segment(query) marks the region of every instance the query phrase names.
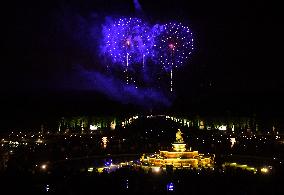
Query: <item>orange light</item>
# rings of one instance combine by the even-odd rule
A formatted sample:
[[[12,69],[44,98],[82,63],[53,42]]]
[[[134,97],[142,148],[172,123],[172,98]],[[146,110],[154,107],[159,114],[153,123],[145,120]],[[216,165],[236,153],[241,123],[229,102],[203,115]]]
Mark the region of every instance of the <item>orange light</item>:
[[[47,166],[48,165],[45,164],[41,165],[41,169],[44,170],[48,169],[47,168]]]

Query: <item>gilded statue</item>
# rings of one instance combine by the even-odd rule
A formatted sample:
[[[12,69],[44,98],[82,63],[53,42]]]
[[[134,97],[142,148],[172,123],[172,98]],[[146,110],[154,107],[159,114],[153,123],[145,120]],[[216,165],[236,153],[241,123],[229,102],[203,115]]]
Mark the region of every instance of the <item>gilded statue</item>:
[[[184,142],[183,139],[182,134],[183,134],[179,128],[178,131],[176,133],[176,142],[179,143],[183,143]]]

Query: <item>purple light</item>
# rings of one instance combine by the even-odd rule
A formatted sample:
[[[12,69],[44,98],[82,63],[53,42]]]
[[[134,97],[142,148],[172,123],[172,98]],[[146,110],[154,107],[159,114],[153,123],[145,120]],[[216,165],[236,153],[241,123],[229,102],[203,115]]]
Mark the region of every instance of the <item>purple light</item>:
[[[161,70],[160,66],[163,67],[163,71],[170,72],[170,91],[173,92],[173,82],[174,78],[173,74],[174,68],[178,68],[188,61],[190,55],[193,49],[193,36],[189,28],[179,23],[170,23],[162,25],[156,24],[152,28],[140,19],[136,18],[122,18],[106,22],[103,27],[103,33],[102,52],[105,57],[108,71],[118,71],[123,74],[124,80],[127,85],[131,84],[138,88],[140,84],[146,81],[154,82],[155,78],[149,78],[149,75],[155,75],[155,73],[160,74]],[[148,59],[153,61],[151,64],[155,66],[147,66]]]
[[[124,66],[127,64],[138,63],[142,63],[143,57],[149,54],[149,34],[150,28],[138,18],[122,18],[109,23],[105,24],[103,28],[103,38],[104,36],[103,45],[103,52],[110,58],[113,63],[120,64]]]
[[[171,182],[167,184],[167,191],[174,191],[174,184]]]
[[[193,36],[189,28],[181,24],[173,23],[169,23],[164,25],[161,25],[155,30],[159,32],[156,33],[154,46],[155,50],[155,58],[154,58],[157,63],[162,64],[166,71],[170,70],[174,67],[179,67],[183,65],[188,59],[193,49]]]
[[[171,44],[169,44],[169,48],[172,50],[174,50],[174,46],[171,42]]]
[[[106,160],[104,164],[107,168],[108,167],[112,164],[112,159],[108,159],[110,160]]]

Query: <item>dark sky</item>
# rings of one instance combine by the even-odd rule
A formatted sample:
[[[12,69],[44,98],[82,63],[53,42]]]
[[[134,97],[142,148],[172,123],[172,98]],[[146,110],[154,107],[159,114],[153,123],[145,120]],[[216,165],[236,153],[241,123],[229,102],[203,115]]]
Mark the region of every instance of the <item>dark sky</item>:
[[[196,48],[188,65],[179,69],[177,73],[176,86],[177,98],[169,109],[174,111],[189,112],[189,111],[214,113],[217,109],[221,113],[226,111],[243,113],[248,112],[258,112],[283,113],[283,76],[278,39],[281,33],[277,30],[281,25],[279,17],[281,13],[277,5],[268,5],[261,1],[248,2],[244,0],[228,1],[218,1],[146,0],[141,2],[144,16],[153,23],[172,20],[181,21],[189,25],[195,34]],[[69,79],[70,72],[74,71],[74,64],[81,63],[90,68],[101,61],[96,54],[90,55],[91,46],[84,46],[86,40],[81,40],[82,34],[77,37],[76,33],[86,33],[83,26],[92,23],[97,26],[106,16],[131,15],[136,14],[132,0],[119,1],[115,0],[97,0],[75,1],[54,0],[38,1],[26,0],[28,1],[10,1],[6,4],[1,5],[1,82],[1,102],[2,112],[14,116],[21,116],[27,114],[44,113],[48,114],[53,113],[61,114],[68,113],[101,112],[106,110],[117,111],[125,106],[100,93],[93,91],[83,92],[77,89],[68,90],[62,89],[58,90],[57,86]]]

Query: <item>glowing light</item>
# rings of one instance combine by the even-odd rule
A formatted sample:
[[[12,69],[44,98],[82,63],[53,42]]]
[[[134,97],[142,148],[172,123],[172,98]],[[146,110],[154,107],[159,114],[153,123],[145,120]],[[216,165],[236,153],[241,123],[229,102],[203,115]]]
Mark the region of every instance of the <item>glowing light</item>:
[[[149,36],[150,31],[150,27],[144,22],[140,19],[136,18],[120,18],[122,19],[117,19],[111,22],[105,23],[103,27],[103,44],[102,46],[103,52],[113,61],[111,62],[126,65],[127,60],[129,65],[133,63],[141,63],[144,56],[149,54],[151,40],[151,36]]]
[[[164,65],[165,70],[169,70],[173,68],[173,65],[177,67],[181,66],[186,62],[188,57],[193,49],[193,36],[191,32],[190,34],[189,28],[184,26],[180,24],[172,23],[161,25],[157,25],[155,31],[156,29],[155,38],[155,42],[154,46],[157,59],[156,60]]]
[[[167,191],[174,191],[174,184],[171,182],[167,184]]]
[[[173,92],[173,68],[175,67],[177,68],[183,65],[188,59],[188,55],[190,55],[193,49],[193,37],[191,32],[190,34],[189,28],[184,26],[180,24],[172,23],[161,25],[155,25],[154,30],[155,31],[154,36],[154,42],[153,48],[155,49],[153,57],[155,61],[162,65],[164,70],[167,72],[170,72],[170,91]]]
[[[264,168],[266,167],[262,168],[261,167],[261,172],[264,173],[268,173],[269,169],[268,171],[268,168]]]
[[[108,138],[106,137],[102,137],[103,147],[106,148],[107,146]]]
[[[126,189],[130,188],[129,187],[129,183],[127,178],[126,180]]]
[[[205,128],[204,121],[200,121],[199,128],[199,129],[203,130]]]
[[[173,91],[174,82],[173,81],[174,68],[178,68],[184,64],[189,60],[189,57],[192,53],[194,40],[193,35],[188,27],[179,23],[157,24],[151,27],[145,22],[138,18],[126,18],[114,19],[108,20],[103,26],[102,34],[103,36],[101,47],[101,52],[107,61],[107,67],[108,71],[115,70],[123,71],[124,77],[126,84],[131,84],[130,82],[135,83],[135,80],[131,75],[141,69],[137,67],[137,64],[142,64],[142,70],[146,70],[145,65],[149,60],[153,61],[155,65],[160,65],[168,74],[170,71],[170,91]],[[161,72],[160,67],[157,71]],[[134,86],[136,89],[140,87]],[[151,68],[147,70],[152,70]]]
[[[104,167],[101,167],[97,169],[99,173],[102,173],[104,169]]]
[[[174,45],[173,44],[169,44],[169,47],[172,51],[174,49]]]
[[[236,139],[234,138],[230,138],[231,145],[231,149],[233,147],[236,142]]]
[[[93,172],[93,167],[89,167],[88,170],[88,172]]]
[[[153,167],[152,170],[153,168],[153,172],[158,173],[160,172],[160,167]]]
[[[47,165],[46,164],[42,164],[40,168],[43,170],[46,170],[47,169]]]
[[[48,192],[50,188],[48,184],[45,186],[46,193],[47,192]]]
[[[36,143],[42,143],[44,142],[40,139],[38,139],[37,138]]]
[[[220,130],[226,130],[227,128],[227,126],[226,125],[222,125],[217,128]]]
[[[130,41],[128,40],[127,39],[126,43],[129,47],[130,45]]]
[[[90,125],[90,130],[97,130],[98,128],[98,126],[96,125]]]
[[[112,159],[107,160],[109,161],[105,161],[104,165],[107,167],[114,165],[112,163]]]
[[[115,120],[111,122],[110,126],[111,130],[115,130],[116,126],[116,121]]]

